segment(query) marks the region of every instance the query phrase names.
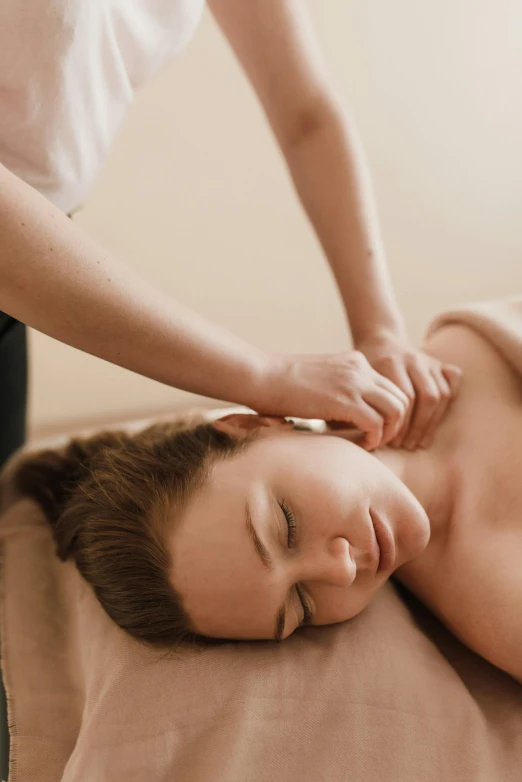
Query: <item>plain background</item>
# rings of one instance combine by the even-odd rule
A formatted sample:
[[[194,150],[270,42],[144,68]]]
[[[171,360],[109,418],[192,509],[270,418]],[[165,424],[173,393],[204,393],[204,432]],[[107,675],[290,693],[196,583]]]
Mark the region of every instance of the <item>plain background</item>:
[[[522,5],[516,0],[440,0],[436,3],[408,0],[308,0],[311,14],[334,80],[356,122],[372,171],[385,247],[397,294],[413,338],[418,340],[432,315],[456,303],[522,292],[522,46]],[[93,237],[171,295],[262,348],[284,351],[335,351],[350,346],[343,313],[325,260],[295,196],[282,161],[254,95],[208,12],[189,48],[139,92],[100,178],[75,220]],[[197,399],[31,332],[30,432],[33,437],[87,425],[178,409]]]

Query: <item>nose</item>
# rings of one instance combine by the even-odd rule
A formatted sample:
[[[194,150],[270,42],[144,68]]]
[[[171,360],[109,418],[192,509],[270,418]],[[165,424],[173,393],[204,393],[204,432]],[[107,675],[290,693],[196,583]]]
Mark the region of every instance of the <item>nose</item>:
[[[322,544],[320,549],[310,553],[305,568],[306,574],[302,580],[322,581],[336,586],[345,587],[352,585],[356,575],[356,565],[350,553],[350,545],[344,537],[334,537]]]

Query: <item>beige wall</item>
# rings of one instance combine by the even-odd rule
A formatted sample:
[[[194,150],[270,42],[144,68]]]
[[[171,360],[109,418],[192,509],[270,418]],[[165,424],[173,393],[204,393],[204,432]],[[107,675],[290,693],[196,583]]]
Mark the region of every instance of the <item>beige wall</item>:
[[[518,0],[440,0],[434,4],[411,0],[310,0],[309,4],[333,75],[353,112],[368,155],[377,194],[385,245],[400,302],[415,339],[433,313],[458,301],[497,296],[522,290],[522,170],[520,145],[522,136],[522,11]],[[211,19],[207,15],[191,47],[140,93],[88,203],[75,219],[84,229],[173,296],[262,347],[294,351],[342,349],[348,343],[342,312],[316,241],[295,200],[281,160],[249,88]],[[31,333],[31,433],[38,435],[75,425],[173,409],[190,401],[190,396],[81,353],[36,333]]]

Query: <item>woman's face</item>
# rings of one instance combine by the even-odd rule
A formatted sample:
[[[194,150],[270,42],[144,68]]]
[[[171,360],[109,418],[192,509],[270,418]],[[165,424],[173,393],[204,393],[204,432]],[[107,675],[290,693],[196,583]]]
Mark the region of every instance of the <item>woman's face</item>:
[[[397,567],[421,553],[429,540],[429,522],[421,505],[403,483],[376,458],[354,444],[338,437],[290,430],[287,424],[260,428],[258,438],[238,454],[213,465],[208,481],[196,492],[184,510],[168,542],[173,558],[173,582],[197,631],[207,636],[236,639],[286,638],[303,623],[320,625],[346,621],[360,612]]]

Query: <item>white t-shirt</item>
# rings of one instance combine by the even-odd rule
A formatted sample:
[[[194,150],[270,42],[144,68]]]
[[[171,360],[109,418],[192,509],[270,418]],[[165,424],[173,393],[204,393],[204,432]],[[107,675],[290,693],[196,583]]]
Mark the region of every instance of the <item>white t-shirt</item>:
[[[66,213],[81,204],[103,163],[115,134],[133,97],[134,90],[183,48],[194,33],[202,13],[205,0],[0,0],[0,160],[7,168],[34,187]]]

